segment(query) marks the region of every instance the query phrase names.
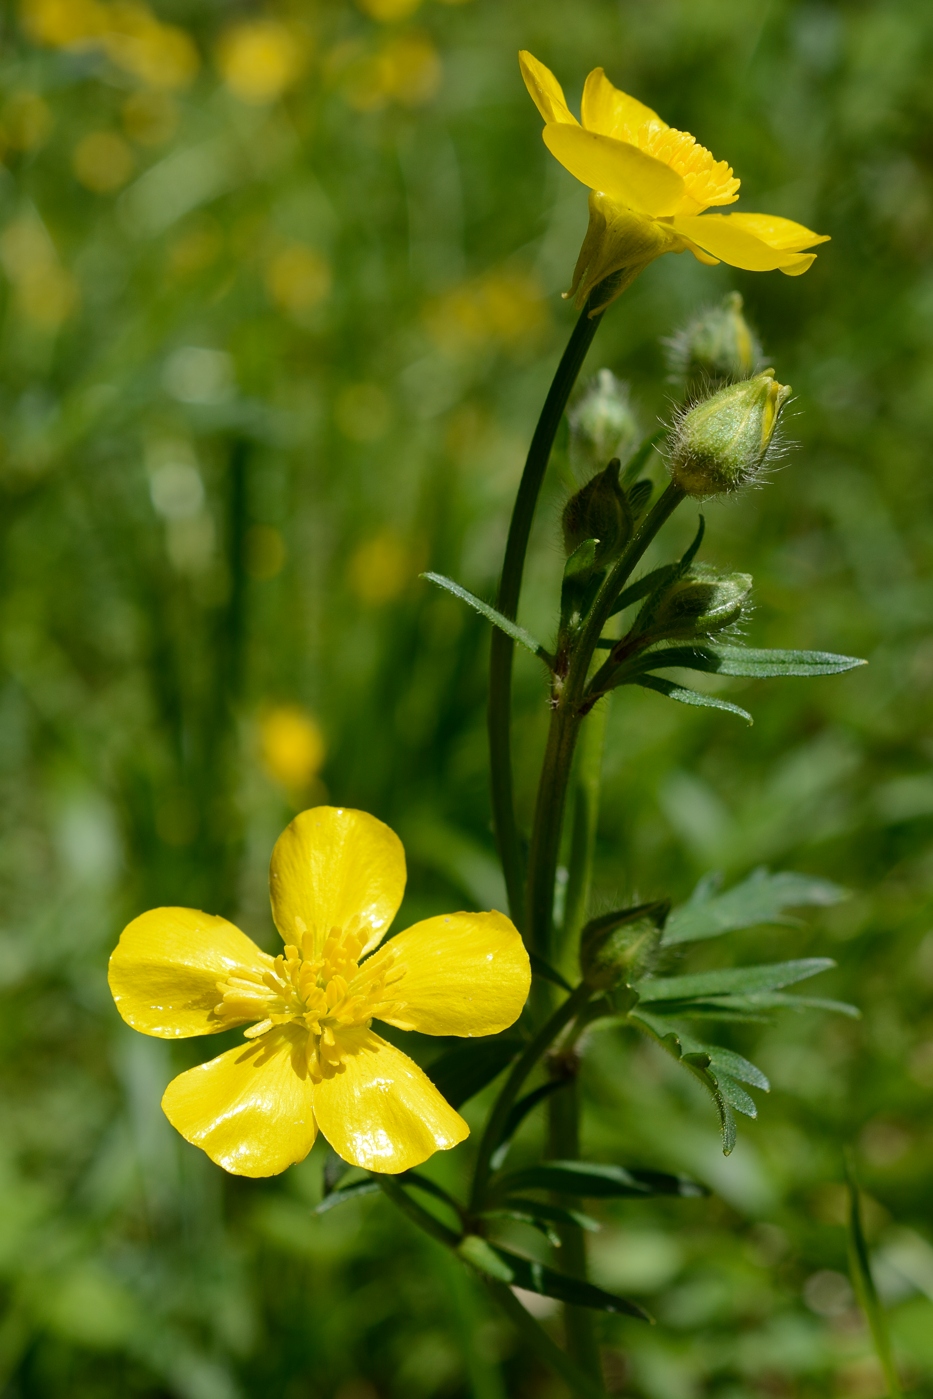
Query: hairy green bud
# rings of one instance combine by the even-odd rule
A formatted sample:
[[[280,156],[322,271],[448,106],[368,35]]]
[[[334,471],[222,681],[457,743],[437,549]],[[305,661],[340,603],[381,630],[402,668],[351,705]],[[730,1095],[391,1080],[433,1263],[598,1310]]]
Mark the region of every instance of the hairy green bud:
[[[739,620],[745,608],[753,583],[752,576],[742,573],[720,574],[707,565],[696,565],[674,582],[660,597],[649,600],[633,627],[633,635],[650,636],[651,642],[663,639],[692,639],[716,634]]]
[[[579,957],[582,976],[594,989],[608,989],[620,983],[634,980],[650,971],[656,959],[664,923],[670,906],[666,903],[643,904],[634,908],[594,919],[584,928],[581,936]]]
[[[632,516],[619,479],[620,461],[616,458],[568,500],[563,512],[562,527],[565,550],[569,557],[585,541],[593,539],[599,541],[594,560],[595,566],[599,567],[618,554],[627,542],[632,532]]]
[[[669,440],[669,469],[673,482],[689,495],[702,498],[734,491],[755,477],[765,462],[782,409],[792,390],[776,382],[772,368],[755,377],[727,386],[683,413],[675,425]]]
[[[603,367],[590,382],[568,411],[571,459],[575,468],[583,472],[602,466],[613,457],[623,459],[629,455],[641,435],[630,400],[629,387],[608,369]]]
[[[707,308],[690,322],[667,343],[669,365],[674,378],[688,384],[705,383],[714,387],[721,383],[749,377],[760,362],[760,347],[742,312],[743,302],[739,292],[731,292],[719,306]]]

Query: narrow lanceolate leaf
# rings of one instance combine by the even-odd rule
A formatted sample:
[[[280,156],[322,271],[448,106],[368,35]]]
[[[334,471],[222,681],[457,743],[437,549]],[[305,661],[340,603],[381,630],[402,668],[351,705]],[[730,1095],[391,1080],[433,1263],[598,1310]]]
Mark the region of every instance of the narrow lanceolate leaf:
[[[545,648],[524,628],[502,614],[498,610],[452,580],[444,576],[428,571],[420,576],[465,602],[494,625],[550,665],[552,658]]]
[[[598,1221],[578,1210],[515,1196],[509,1199],[508,1205],[501,1208],[483,1211],[483,1218],[505,1218],[524,1219],[529,1216],[555,1224],[565,1224],[574,1225],[590,1232],[597,1232],[601,1227]]]
[[[492,1244],[477,1235],[467,1235],[458,1246],[459,1255],[480,1272],[497,1281],[574,1305],[616,1314],[630,1315],[644,1320],[650,1320],[648,1314],[635,1303],[582,1280],[571,1277],[539,1263],[524,1258]]]
[[[719,970],[674,977],[650,978],[636,982],[634,986],[643,1005],[661,1002],[682,1002],[711,997],[772,991],[808,978],[835,966],[835,962],[828,958],[806,958],[781,963]]]
[[[826,880],[790,872],[772,873],[760,867],[741,883],[724,893],[719,893],[719,879],[705,878],[697,887],[689,902],[673,911],[666,923],[662,940],[664,945],[711,938],[726,932],[769,923],[794,924],[797,920],[787,916],[785,910],[809,906],[828,907],[847,898],[847,891]]]
[[[582,1198],[610,1198],[647,1197],[653,1195],[688,1195],[697,1193],[694,1183],[681,1176],[615,1165],[570,1161],[551,1161],[510,1172],[492,1183],[492,1192],[498,1199],[531,1189],[541,1189]]]
[[[695,706],[716,709],[733,714],[741,718],[750,725],[754,722],[752,716],[745,710],[738,706],[710,695],[701,693],[655,676],[643,675],[631,682],[643,688],[650,689],[678,702]]]
[[[901,1399],[902,1391],[896,1363],[893,1355],[886,1316],[878,1295],[872,1271],[868,1246],[863,1227],[860,1190],[852,1162],[847,1157],[846,1170],[849,1195],[848,1244],[850,1270],[856,1295],[869,1324],[876,1353],[885,1377],[889,1399]]]
[[[535,952],[529,953],[532,974],[539,978],[550,982],[569,992],[573,989],[568,981],[554,968]]]
[[[509,1113],[498,1144],[491,1158],[491,1166],[494,1171],[499,1169],[505,1160],[513,1137],[524,1119],[543,1101],[554,1093],[566,1087],[569,1081],[565,1079],[554,1079],[533,1090],[515,1103]]]
[[[312,1212],[316,1215],[321,1215],[340,1205],[349,1201],[359,1199],[368,1195],[379,1193],[379,1185],[370,1177],[333,1190],[325,1196]]]
[[[498,1037],[467,1041],[447,1051],[431,1064],[427,1070],[433,1083],[452,1106],[458,1108],[491,1082],[516,1056],[522,1048],[522,1042],[515,1037]]]
[[[763,649],[734,646],[710,642],[701,645],[668,647],[645,653],[626,669],[626,675],[676,667],[710,673],[749,678],[812,677],[841,673],[867,664],[865,660],[819,651]]]

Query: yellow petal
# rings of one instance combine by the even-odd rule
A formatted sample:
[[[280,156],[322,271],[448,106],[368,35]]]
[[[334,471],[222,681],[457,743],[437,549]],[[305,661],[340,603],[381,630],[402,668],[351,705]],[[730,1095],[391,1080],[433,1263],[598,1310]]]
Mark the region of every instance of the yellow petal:
[[[170,1122],[187,1141],[203,1149],[215,1163],[234,1174],[255,1177],[271,1176],[304,1159],[312,1147],[316,1134],[311,1085],[306,1066],[307,1033],[283,1026],[178,1076],[167,1086],[161,1105]]]
[[[591,189],[602,192],[618,203],[653,216],[670,215],[678,206],[685,189],[683,178],[665,164],[628,143],[576,127],[559,124],[550,124],[544,128],[543,137],[550,151],[574,176]]]
[[[752,213],[734,213],[730,217],[734,224],[754,235],[773,248],[799,252],[830,240],[830,235],[818,235],[799,223],[776,216]]]
[[[529,959],[519,933],[507,917],[497,912],[452,914],[428,919],[399,934],[387,945],[406,969],[402,978],[391,986],[388,994],[401,1004],[397,1012],[379,1017],[400,1028],[435,1035],[478,1036],[495,1034],[517,1021],[528,995],[531,976]]]
[[[795,268],[801,261],[797,252],[771,246],[736,220],[744,216],[707,214],[700,216],[678,216],[671,221],[675,231],[708,253],[732,266],[747,270],[760,271]]]
[[[651,109],[636,99],[616,88],[606,76],[601,67],[590,72],[585,82],[581,110],[582,125],[585,129],[634,143],[639,129],[647,123],[654,123],[661,129],[667,129],[667,124]]]
[[[794,262],[788,265],[784,265],[779,269],[784,275],[793,276],[798,276],[804,274],[816,259],[816,254],[805,254]]]
[[[527,89],[545,122],[564,123],[578,126],[576,119],[569,110],[561,86],[550,70],[529,52],[522,50],[519,54],[520,67]]]
[[[402,842],[388,826],[367,813],[343,808],[319,807],[300,813],[279,837],[271,858],[270,885],[273,916],[285,943],[301,947],[304,933],[310,933],[313,952],[304,954],[318,956],[328,933],[335,927],[360,933],[365,937],[364,953],[378,944],[395,915],[402,900],[407,877]]]
[[[261,976],[271,965],[271,960],[252,940],[225,919],[191,909],[167,907],[148,911],[129,923],[109,961],[108,980],[118,1010],[126,1022],[143,1033],[167,1039],[214,1033],[246,1020],[217,1019],[212,1011],[221,999],[217,982],[247,971]]]
[[[467,1137],[470,1129],[413,1061],[368,1029],[340,1032],[339,1041],[343,1054],[341,1071],[314,1085],[314,1108],[318,1126],[329,1143],[345,1161],[376,1172],[395,1174],[418,1165],[438,1150],[449,1149]]]

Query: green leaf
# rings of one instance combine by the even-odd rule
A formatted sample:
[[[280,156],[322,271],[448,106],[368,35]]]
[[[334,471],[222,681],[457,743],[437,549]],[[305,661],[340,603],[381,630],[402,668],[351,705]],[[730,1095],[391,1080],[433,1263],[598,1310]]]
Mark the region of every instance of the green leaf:
[[[370,1177],[330,1191],[313,1210],[314,1215],[322,1215],[339,1205],[351,1200],[358,1199],[373,1194],[379,1193],[379,1185]]]
[[[516,1056],[524,1045],[515,1037],[498,1037],[470,1040],[448,1050],[426,1068],[432,1081],[452,1107],[458,1108],[493,1080]]]
[[[629,1315],[650,1321],[647,1313],[635,1303],[582,1280],[568,1276],[537,1262],[522,1258],[475,1235],[467,1235],[457,1249],[461,1257],[479,1271],[500,1282],[574,1305],[616,1314]]]
[[[810,677],[841,673],[867,664],[865,660],[821,651],[762,649],[710,643],[699,646],[681,646],[646,652],[637,659],[638,673],[674,667],[730,676],[753,678]]]
[[[646,675],[631,681],[624,681],[619,683],[633,683],[661,694],[676,701],[691,705],[716,709],[731,713],[743,719],[750,725],[754,722],[752,716],[745,710],[738,706],[710,695],[700,693],[660,678]]]
[[[565,564],[563,574],[565,582],[576,579],[583,575],[589,575],[594,569],[597,549],[600,542],[597,538],[591,538],[582,542],[568,557]]]
[[[629,1016],[630,1021],[655,1041],[702,1083],[709,1093],[719,1114],[723,1153],[728,1156],[734,1148],[737,1134],[735,1119],[732,1106],[720,1088],[717,1075],[711,1066],[711,1053],[680,1031],[669,1030],[662,1018],[636,1009]]]
[[[809,906],[828,907],[848,897],[847,891],[826,880],[790,872],[771,873],[765,868],[759,868],[744,881],[723,894],[718,892],[719,878],[707,876],[697,887],[688,903],[674,910],[666,922],[662,941],[664,946],[715,937],[729,931],[770,923],[794,925],[798,920],[786,916],[785,909]]]
[[[533,975],[550,982],[569,992],[573,989],[567,980],[538,954],[531,952],[529,955],[532,973]]]
[[[573,1161],[547,1161],[511,1172],[492,1182],[492,1190],[496,1197],[510,1196],[517,1191],[541,1189],[583,1198],[610,1198],[647,1197],[653,1195],[688,1195],[696,1192],[696,1187],[683,1177],[638,1169],[629,1169],[613,1164],[602,1164]]]
[[[483,1218],[511,1218],[527,1222],[529,1216],[553,1224],[575,1225],[587,1231],[596,1232],[601,1228],[600,1223],[579,1210],[519,1197],[510,1197],[508,1206],[483,1212]]]
[[[753,1119],[757,1118],[757,1106],[751,1097],[730,1074],[718,1071],[715,1075],[718,1088],[723,1097],[730,1107]]]
[[[492,1170],[498,1170],[504,1162],[514,1135],[523,1121],[536,1106],[554,1093],[567,1086],[568,1079],[555,1079],[547,1082],[524,1096],[512,1106],[498,1143],[490,1161]]]
[[[902,1393],[900,1379],[892,1350],[886,1316],[879,1299],[871,1267],[869,1252],[862,1221],[861,1195],[852,1160],[846,1155],[846,1172],[849,1197],[848,1228],[848,1247],[850,1271],[857,1298],[868,1321],[876,1353],[885,1377],[889,1399],[901,1399]]]
[[[548,651],[526,630],[510,619],[506,617],[495,608],[447,577],[430,571],[419,575],[465,602],[513,640],[524,646],[550,666],[553,659]]]
[[[726,969],[673,977],[649,978],[633,983],[642,1004],[662,1002],[682,1002],[736,994],[744,994],[775,990],[813,976],[836,965],[831,958],[806,958],[781,963]]]

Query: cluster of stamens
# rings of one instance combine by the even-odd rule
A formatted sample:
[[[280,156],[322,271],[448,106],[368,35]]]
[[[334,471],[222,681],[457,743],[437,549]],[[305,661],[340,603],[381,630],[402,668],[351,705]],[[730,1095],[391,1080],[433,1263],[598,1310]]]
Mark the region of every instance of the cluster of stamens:
[[[691,134],[654,122],[647,122],[630,138],[640,149],[666,164],[683,178],[688,199],[695,208],[682,208],[683,213],[700,212],[708,207],[733,203],[737,198],[741,181],[733,175],[733,169],[724,161],[716,161],[710,151],[698,143]]]
[[[268,967],[263,973],[244,971],[216,984],[222,997],[213,1014],[231,1025],[256,1020],[243,1034],[251,1040],[278,1026],[295,1024],[308,1030],[307,1051],[308,1074],[317,1082],[344,1068],[341,1032],[369,1026],[373,1017],[397,1014],[403,1003],[393,999],[390,990],[404,974],[406,967],[398,965],[390,944],[359,965],[365,938],[361,934],[336,928],[330,931],[318,956],[314,957],[313,934],[303,933],[301,948],[289,944],[278,957],[262,956]]]

